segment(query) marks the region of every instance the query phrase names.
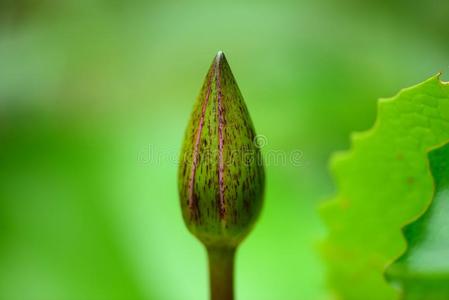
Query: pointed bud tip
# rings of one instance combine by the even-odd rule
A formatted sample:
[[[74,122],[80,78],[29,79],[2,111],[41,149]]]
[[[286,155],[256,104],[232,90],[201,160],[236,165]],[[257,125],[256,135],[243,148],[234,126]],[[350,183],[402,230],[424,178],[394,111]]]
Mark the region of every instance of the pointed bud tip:
[[[220,49],[217,53],[216,57],[219,58],[224,57],[224,52],[221,50]]]
[[[221,50],[219,50],[216,55],[215,58],[216,63],[219,65],[222,63],[220,62],[226,61],[225,55],[223,51]]]

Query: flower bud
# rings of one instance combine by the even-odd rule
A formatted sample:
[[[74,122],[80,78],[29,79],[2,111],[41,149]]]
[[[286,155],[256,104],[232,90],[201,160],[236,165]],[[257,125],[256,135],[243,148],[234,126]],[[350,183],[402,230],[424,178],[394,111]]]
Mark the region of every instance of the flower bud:
[[[258,216],[261,209],[264,185],[264,170],[261,157],[260,150],[255,142],[255,131],[243,98],[223,53],[220,51],[216,56],[206,76],[205,81],[195,104],[186,132],[182,150],[179,171],[179,191],[183,217],[188,229],[208,247],[236,247],[241,240],[247,235]]]

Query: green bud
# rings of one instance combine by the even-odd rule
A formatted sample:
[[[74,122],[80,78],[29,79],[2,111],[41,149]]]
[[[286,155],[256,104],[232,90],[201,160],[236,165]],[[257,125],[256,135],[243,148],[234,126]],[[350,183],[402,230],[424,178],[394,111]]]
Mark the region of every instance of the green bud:
[[[220,51],[216,56],[207,74],[202,88],[196,102],[186,131],[179,169],[179,191],[183,217],[188,229],[209,248],[235,248],[239,243],[249,232],[261,211],[264,185],[264,170],[261,157],[260,150],[255,142],[255,131],[244,101],[224,54]]]

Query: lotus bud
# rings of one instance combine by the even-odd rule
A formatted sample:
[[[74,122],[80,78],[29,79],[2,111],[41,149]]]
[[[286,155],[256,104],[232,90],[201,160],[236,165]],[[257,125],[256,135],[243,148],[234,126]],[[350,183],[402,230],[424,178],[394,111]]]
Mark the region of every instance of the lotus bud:
[[[208,249],[212,277],[222,277],[223,281],[232,280],[232,270],[227,261],[233,261],[233,252],[237,246],[250,231],[261,210],[264,186],[264,171],[260,151],[255,140],[255,131],[244,101],[224,54],[220,51],[213,61],[196,102],[186,131],[179,168],[179,192],[183,218],[188,228]],[[211,286],[213,299],[232,299],[227,288],[215,282],[216,287]]]
[[[254,141],[255,137],[255,131],[242,96],[225,57],[223,53],[219,52],[213,61],[194,107],[187,129],[183,146],[179,171],[179,189],[182,211],[185,222],[190,231],[196,236],[207,246],[219,247],[224,246],[235,247],[248,233],[259,214],[261,208],[264,179],[264,172],[259,149]]]

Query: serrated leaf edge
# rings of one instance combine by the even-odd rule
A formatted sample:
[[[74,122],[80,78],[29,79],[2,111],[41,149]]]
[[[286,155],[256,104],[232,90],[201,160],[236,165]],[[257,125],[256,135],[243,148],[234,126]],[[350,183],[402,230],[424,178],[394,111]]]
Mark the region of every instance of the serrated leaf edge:
[[[352,132],[350,135],[350,144],[349,149],[337,151],[332,154],[328,164],[328,168],[334,183],[335,193],[330,200],[327,200],[320,204],[318,209],[322,220],[324,220],[326,228],[329,230],[329,226],[326,222],[326,218],[324,216],[325,211],[331,206],[338,204],[342,204],[338,192],[341,185],[339,181],[339,176],[336,170],[339,164],[349,159],[354,151],[354,149],[359,142],[372,137],[376,132],[380,124],[380,120],[379,116],[383,106],[393,102],[409,91],[433,81],[437,81],[439,84],[444,86],[449,85],[449,82],[445,82],[440,79],[442,73],[438,72],[437,74],[418,84],[408,87],[400,89],[394,96],[386,98],[379,98],[377,102],[376,118],[372,127],[366,130],[357,132]],[[385,264],[383,274],[385,282],[389,284],[385,276],[385,271],[407,251],[409,245],[404,233],[405,228],[409,225],[415,222],[425,214],[432,204],[436,188],[434,180],[432,180],[432,196],[430,198],[423,209],[414,216],[404,222],[398,229],[400,231],[401,241],[403,246],[399,254],[392,258]],[[430,147],[426,150],[427,156],[426,163],[428,167],[427,169],[431,178],[433,179],[433,176],[430,169],[430,163],[427,155],[432,151],[448,143],[449,143],[449,140]]]

